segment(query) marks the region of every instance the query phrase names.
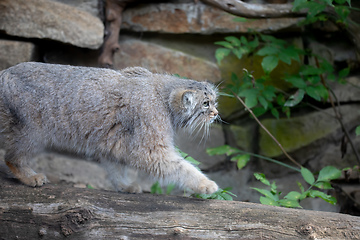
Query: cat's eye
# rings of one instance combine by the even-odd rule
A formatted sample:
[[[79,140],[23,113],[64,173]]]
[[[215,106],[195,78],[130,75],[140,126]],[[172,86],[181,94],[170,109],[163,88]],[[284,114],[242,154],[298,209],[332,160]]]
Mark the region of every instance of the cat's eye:
[[[208,108],[209,108],[209,101],[205,101],[204,103],[203,101],[203,107]]]

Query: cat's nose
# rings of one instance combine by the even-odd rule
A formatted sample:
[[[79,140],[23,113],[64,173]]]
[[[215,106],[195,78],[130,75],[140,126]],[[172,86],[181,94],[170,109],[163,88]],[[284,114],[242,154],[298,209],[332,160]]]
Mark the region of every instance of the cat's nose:
[[[218,111],[215,109],[213,109],[212,112],[214,116],[214,117],[218,115]]]

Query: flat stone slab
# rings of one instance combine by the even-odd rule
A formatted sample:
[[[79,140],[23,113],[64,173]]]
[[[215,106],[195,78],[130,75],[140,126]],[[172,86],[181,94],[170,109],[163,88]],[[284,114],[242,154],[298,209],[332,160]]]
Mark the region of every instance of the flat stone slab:
[[[221,10],[199,2],[198,4],[191,3],[167,4],[169,3],[159,4],[146,4],[126,9],[123,14],[123,20],[121,28],[134,31],[143,32],[181,33],[205,34],[238,32],[239,33],[247,33],[251,29],[258,31],[262,31],[266,30],[275,31],[287,28],[294,26],[304,18],[289,18],[257,19],[250,19],[245,22],[235,22],[234,19],[238,17]]]
[[[97,49],[102,45],[103,41],[104,26],[100,19],[86,12],[62,3],[44,0],[2,0],[0,3],[0,29],[9,35],[29,38],[50,39],[84,48]]]
[[[182,77],[190,78],[196,80],[208,80],[212,82],[218,82],[221,78],[219,69],[215,63],[169,48],[149,42],[132,39],[128,39],[119,41],[120,47],[120,51],[116,52],[114,58],[114,66],[116,69],[120,69],[133,66],[142,66],[154,72],[178,74]]]

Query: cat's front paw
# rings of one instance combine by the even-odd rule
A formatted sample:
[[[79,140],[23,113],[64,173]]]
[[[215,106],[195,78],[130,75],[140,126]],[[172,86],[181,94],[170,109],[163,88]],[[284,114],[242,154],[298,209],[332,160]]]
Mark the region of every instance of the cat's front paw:
[[[198,188],[194,191],[201,194],[211,194],[217,191],[218,190],[218,186],[217,185],[215,182],[208,179],[205,179],[201,181],[198,187]]]
[[[44,174],[40,173],[28,177],[24,177],[24,176],[18,179],[26,185],[33,187],[39,187],[49,182]]]

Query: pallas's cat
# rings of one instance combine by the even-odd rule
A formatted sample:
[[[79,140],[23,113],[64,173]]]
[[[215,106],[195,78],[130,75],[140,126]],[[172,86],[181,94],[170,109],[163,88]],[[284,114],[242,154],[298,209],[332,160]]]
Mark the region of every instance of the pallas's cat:
[[[194,131],[198,128],[207,127],[218,115],[216,108],[216,91],[211,83],[183,79],[165,74],[156,74],[139,67],[128,68],[118,71],[106,69],[47,64],[30,62],[16,65],[0,72],[0,122],[3,127],[2,132],[5,136],[5,162],[12,172],[22,183],[31,186],[40,186],[47,182],[46,176],[31,169],[26,162],[35,155],[47,150],[68,151],[84,155],[99,160],[108,171],[112,182],[119,191],[141,192],[141,188],[137,183],[128,181],[126,175],[128,168],[138,169],[165,183],[175,183],[180,187],[188,188],[197,193],[214,193],[218,188],[217,184],[209,179],[179,155],[174,145],[174,135],[177,129],[184,128]]]

